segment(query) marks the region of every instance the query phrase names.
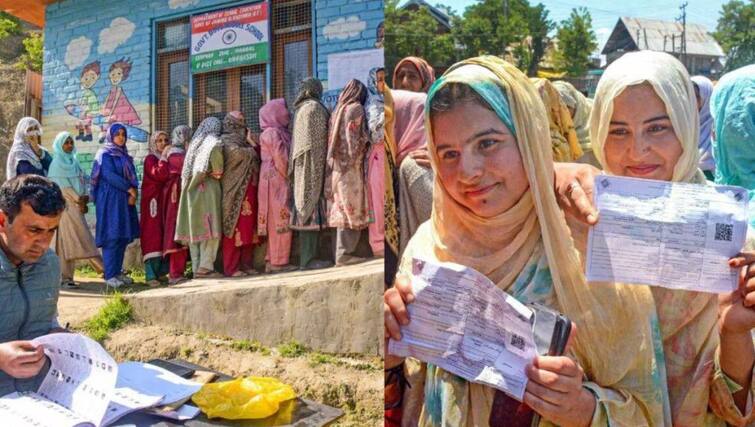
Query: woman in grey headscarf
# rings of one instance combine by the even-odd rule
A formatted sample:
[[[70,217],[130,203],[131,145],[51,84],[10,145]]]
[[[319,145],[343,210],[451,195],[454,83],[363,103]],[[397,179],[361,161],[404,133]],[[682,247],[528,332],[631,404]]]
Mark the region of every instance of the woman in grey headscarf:
[[[167,151],[166,155],[169,177],[164,188],[163,198],[164,210],[163,250],[163,254],[167,259],[169,270],[169,284],[176,284],[184,280],[184,273],[188,255],[188,248],[178,243],[174,239],[178,214],[181,191],[181,176],[186,154],[186,147],[191,139],[191,128],[185,125],[180,125],[173,129],[170,141],[170,146]]]
[[[52,157],[40,144],[40,138],[42,134],[42,128],[39,122],[35,118],[29,117],[24,117],[18,123],[15,131],[13,144],[8,155],[6,166],[6,179],[10,179],[18,175],[27,174],[33,174],[45,176],[52,161]]]
[[[223,175],[223,155],[220,138],[222,127],[221,121],[214,117],[208,117],[200,123],[188,149],[182,170],[181,178],[182,190],[179,201],[178,215],[175,235],[174,239],[180,243],[189,246],[194,278],[212,278],[223,277],[215,271],[214,264],[222,234],[221,221],[221,199],[222,195],[220,181]]]
[[[318,239],[321,232],[327,225],[327,209],[323,191],[324,185],[328,136],[328,127],[329,113],[320,100],[323,90],[320,80],[310,77],[301,82],[296,100],[293,105],[295,110],[293,121],[292,143],[288,174],[292,187],[293,203],[291,215],[290,228],[298,232],[300,268],[305,269],[323,268],[332,264],[328,262],[315,260],[318,247]]]

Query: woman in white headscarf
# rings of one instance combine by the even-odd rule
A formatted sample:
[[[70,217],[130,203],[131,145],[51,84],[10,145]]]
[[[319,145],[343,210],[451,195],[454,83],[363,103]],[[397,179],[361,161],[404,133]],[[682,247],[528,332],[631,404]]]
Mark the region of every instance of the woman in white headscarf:
[[[6,166],[6,179],[10,179],[18,175],[27,174],[33,174],[46,176],[47,172],[52,161],[52,157],[40,144],[40,138],[42,134],[42,128],[39,122],[35,118],[29,117],[24,117],[18,123],[15,131],[13,144],[8,155]]]
[[[626,54],[609,66],[599,81],[590,120],[590,137],[596,157],[607,174],[637,178],[703,184],[707,181],[699,168],[699,121],[693,86],[685,67],[674,57],[664,53],[644,51]],[[716,294],[663,288],[654,286],[652,290],[662,338],[668,395],[673,425],[743,425],[752,420],[752,414],[742,415],[745,400],[750,389],[754,356],[749,329],[755,325],[755,311],[743,306],[740,291],[722,297],[721,308]],[[744,266],[745,259],[733,258],[728,265],[738,268]],[[724,315],[719,326],[719,308]]]

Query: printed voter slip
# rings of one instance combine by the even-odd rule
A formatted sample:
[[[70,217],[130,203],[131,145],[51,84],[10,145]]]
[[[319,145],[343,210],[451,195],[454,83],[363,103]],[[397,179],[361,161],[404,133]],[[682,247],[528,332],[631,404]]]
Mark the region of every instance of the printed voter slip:
[[[595,178],[595,204],[600,213],[600,220],[589,230],[586,266],[586,277],[589,282],[615,282],[647,285],[714,293],[730,292],[736,289],[738,270],[728,267],[728,259],[740,252],[745,242],[748,216],[748,191],[742,187],[692,184],[600,175]]]
[[[397,356],[410,357],[433,364],[466,380],[496,388],[521,401],[527,382],[525,367],[538,354],[562,354],[572,325],[566,318],[541,305],[525,305],[497,287],[487,277],[473,269],[452,263],[437,263],[414,258],[412,284],[415,300],[407,306],[411,321],[408,325],[401,327],[402,339],[398,341],[389,340],[388,352]]]
[[[56,333],[35,338],[31,343],[44,346],[46,356],[50,359],[50,367],[37,392],[13,393],[0,397],[0,424],[18,427],[106,427],[129,413],[185,399],[198,391],[202,385],[177,376],[159,367],[139,362],[125,362],[118,365],[98,343],[83,335],[71,333]],[[185,405],[183,412],[175,414],[178,420],[185,415],[191,418],[198,414],[198,408]]]

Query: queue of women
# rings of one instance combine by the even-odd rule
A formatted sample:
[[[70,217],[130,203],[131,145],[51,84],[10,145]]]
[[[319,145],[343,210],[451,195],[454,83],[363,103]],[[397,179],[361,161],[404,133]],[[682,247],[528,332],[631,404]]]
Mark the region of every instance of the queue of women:
[[[576,326],[565,356],[537,356],[528,366],[524,403],[541,416],[541,423],[568,426],[702,426],[747,425],[753,422],[753,369],[755,354],[751,332],[755,325],[755,237],[750,232],[743,252],[729,260],[729,267],[740,270],[738,290],[722,295],[621,283],[587,283],[583,274],[587,230],[600,219],[590,200],[594,175],[601,173],[647,179],[706,184],[706,176],[719,184],[739,185],[755,192],[755,65],[726,74],[714,85],[703,77],[690,77],[681,62],[666,53],[644,51],[625,54],[606,68],[593,99],[587,99],[569,83],[528,79],[519,69],[496,57],[477,57],[457,63],[436,81],[431,67],[422,58],[406,58],[397,65],[391,89],[385,88],[385,138],[387,152],[385,338],[401,340],[401,326],[413,321],[406,310],[414,298],[409,274],[412,257],[463,264],[482,272],[499,287],[525,303],[538,302],[564,313]],[[456,376],[436,366],[386,354],[385,425],[459,426],[518,425],[516,406],[501,410],[501,392]]]
[[[139,183],[133,157],[127,152],[127,128],[118,122],[109,126],[106,142],[96,154],[90,177],[86,174],[77,160],[73,137],[65,131],[55,137],[52,154],[40,146],[41,126],[37,120],[25,117],[18,124],[7,164],[7,178],[30,173],[48,176],[62,188],[68,204],[53,245],[62,263],[62,286],[74,287],[73,274],[76,261],[89,260],[104,276],[107,286],[114,288],[134,282],[122,270],[127,245],[139,237],[147,282],[151,286],[180,283],[190,259],[193,278],[241,277],[255,274],[254,248],[266,241],[266,273],[329,267],[334,261],[316,259],[326,227],[336,228],[335,265],[348,265],[366,260],[358,250],[360,239],[368,240],[374,256],[383,256],[383,215],[384,171],[382,87],[384,70],[372,69],[368,86],[355,79],[345,86],[331,115],[321,102],[323,86],[315,77],[301,81],[291,118],[284,98],[271,100],[258,111],[261,133],[257,138],[247,127],[246,117],[239,111],[228,112],[222,120],[212,116],[203,120],[194,132],[186,125],[177,126],[172,132],[154,131],[149,141],[149,154],[144,158],[142,179]],[[95,204],[95,233],[92,237],[84,215],[90,200]],[[298,233],[298,266],[290,265],[293,233]]]

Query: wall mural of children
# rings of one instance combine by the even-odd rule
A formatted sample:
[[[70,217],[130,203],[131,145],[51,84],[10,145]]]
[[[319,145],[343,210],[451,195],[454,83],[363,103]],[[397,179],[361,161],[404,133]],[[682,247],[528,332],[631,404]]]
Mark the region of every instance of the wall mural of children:
[[[133,126],[143,123],[123,90],[121,83],[128,79],[132,66],[130,59],[125,57],[111,64],[109,71],[109,78],[112,86],[104,105],[102,113],[107,123],[119,122]]]
[[[80,81],[82,92],[77,101],[64,101],[64,108],[68,114],[78,119],[76,126],[79,135],[76,139],[84,141],[92,141],[92,127],[97,125],[100,129],[99,142],[103,143],[108,129],[111,123],[120,122],[126,128],[129,139],[138,142],[146,142],[149,136],[146,131],[137,127],[142,121],[121,86],[122,82],[128,79],[132,66],[130,58],[123,57],[111,65],[109,69],[110,90],[104,104],[101,109],[96,93],[93,88],[101,75],[101,61],[95,61],[83,67],[81,74]]]
[[[84,66],[81,73],[80,82],[82,92],[78,102],[80,109],[79,115],[80,119],[76,126],[78,133],[75,139],[83,141],[92,141],[92,119],[100,112],[100,105],[96,95],[92,88],[100,78],[101,71],[100,66],[100,61],[94,61]]]

